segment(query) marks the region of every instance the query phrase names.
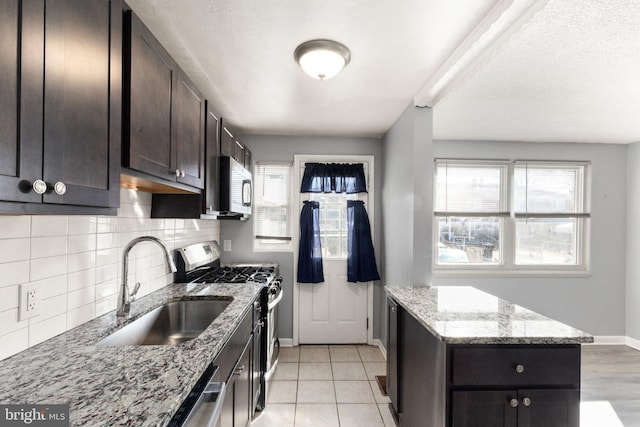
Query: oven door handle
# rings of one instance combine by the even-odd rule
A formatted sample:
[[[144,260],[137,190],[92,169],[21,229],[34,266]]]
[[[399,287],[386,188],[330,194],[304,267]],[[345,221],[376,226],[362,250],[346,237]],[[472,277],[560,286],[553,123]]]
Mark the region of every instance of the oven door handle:
[[[268,303],[268,310],[271,310],[279,303],[283,296],[283,294],[282,290],[280,290],[276,298]]]
[[[208,401],[215,400],[215,404],[208,417],[205,427],[216,427],[222,408],[225,396],[226,386],[225,382],[212,382],[214,381],[208,383],[204,390],[200,395],[186,419],[184,425],[188,426],[190,422],[194,421],[194,418],[201,418],[197,416],[197,414],[201,407]]]

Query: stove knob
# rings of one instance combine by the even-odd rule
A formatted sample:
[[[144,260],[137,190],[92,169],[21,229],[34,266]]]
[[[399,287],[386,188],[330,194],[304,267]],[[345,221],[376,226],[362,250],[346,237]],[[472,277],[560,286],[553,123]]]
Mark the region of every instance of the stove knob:
[[[273,287],[271,288],[269,288],[269,293],[273,295],[277,294],[278,290],[277,288]]]

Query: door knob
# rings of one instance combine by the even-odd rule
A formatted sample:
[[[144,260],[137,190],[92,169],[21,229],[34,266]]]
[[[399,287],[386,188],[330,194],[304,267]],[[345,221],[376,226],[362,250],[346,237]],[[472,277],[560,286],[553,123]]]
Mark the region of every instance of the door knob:
[[[518,400],[514,398],[512,398],[509,402],[510,406],[514,408],[516,408],[518,405]]]
[[[38,194],[44,194],[47,190],[47,184],[42,180],[38,179],[33,182],[32,187],[34,192]]]
[[[529,407],[531,404],[531,399],[527,397],[525,397],[522,402],[525,407]]]
[[[54,188],[55,193],[59,195],[64,195],[66,192],[66,186],[63,182],[59,181],[55,183]]]
[[[515,371],[519,374],[523,373],[525,369],[523,364],[517,364],[515,368]]]

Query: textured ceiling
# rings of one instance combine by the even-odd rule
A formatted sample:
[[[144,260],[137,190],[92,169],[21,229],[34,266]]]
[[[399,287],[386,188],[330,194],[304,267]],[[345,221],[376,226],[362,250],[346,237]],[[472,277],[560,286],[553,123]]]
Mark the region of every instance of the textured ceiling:
[[[218,113],[245,132],[273,134],[381,136],[395,121],[423,84],[492,6],[496,0],[404,0],[397,2],[386,0],[144,0],[127,0],[129,4],[211,101]],[[316,38],[334,39],[348,46],[352,53],[351,62],[343,72],[331,80],[321,81],[308,78],[294,61],[293,53],[299,43]]]
[[[216,111],[243,132],[268,134],[382,136],[423,86],[496,4],[509,4],[510,0],[403,0],[397,3],[386,0],[128,0],[129,4],[206,95]],[[439,139],[594,142],[640,142],[640,10],[640,0],[526,0],[547,5],[528,22],[494,50],[490,50],[465,78],[449,89],[434,107],[434,138]],[[297,44],[313,38],[331,38],[350,47],[353,61],[336,78],[322,82],[305,76],[292,58]],[[525,0],[513,0],[514,6]]]
[[[535,16],[495,52],[477,72],[458,87],[449,92],[434,108],[434,138],[439,139],[582,142],[627,143],[640,141],[640,0],[550,0],[544,9]]]

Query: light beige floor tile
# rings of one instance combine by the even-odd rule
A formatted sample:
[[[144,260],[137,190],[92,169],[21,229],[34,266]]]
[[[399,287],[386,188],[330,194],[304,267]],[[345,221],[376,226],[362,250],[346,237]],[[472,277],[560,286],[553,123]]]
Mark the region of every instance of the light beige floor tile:
[[[300,363],[299,368],[298,380],[331,380],[333,379],[331,367],[331,363]]]
[[[336,403],[336,398],[334,390],[334,381],[299,381],[298,384],[297,403]]]
[[[328,346],[300,346],[300,362],[330,362],[330,359]]]
[[[279,363],[299,362],[300,347],[281,347],[279,357]]]
[[[279,381],[280,380],[298,380],[298,375],[299,363],[278,363],[278,364],[271,380]]]
[[[385,427],[396,427],[396,424],[388,404],[378,404],[378,408],[381,414],[383,421]]]
[[[338,404],[338,409],[340,424],[341,427],[383,427],[384,425],[377,404]]]
[[[268,390],[267,395],[267,403],[296,403],[297,387],[297,381],[270,381]]]
[[[331,362],[361,362],[360,354],[355,346],[343,345],[345,346],[330,346],[329,349]]]
[[[376,403],[375,399],[368,381],[335,381],[334,384],[337,403]]]
[[[384,362],[385,360],[383,354],[377,346],[358,346],[357,349],[360,355],[363,362]]]
[[[294,427],[295,411],[296,404],[269,404],[261,413],[257,412],[258,416],[250,423],[251,427]]]
[[[341,362],[337,363],[332,363],[333,375],[334,380],[367,380],[367,374],[362,363],[348,362]]]
[[[370,386],[372,390],[375,399],[377,403],[386,403],[390,402],[390,398],[387,396],[383,396],[381,392],[380,388],[376,380],[372,380],[374,381],[370,381]]]
[[[375,375],[386,375],[386,363],[382,362],[364,362],[364,366],[368,377],[371,380],[375,380]]]
[[[298,404],[296,406],[295,427],[339,427],[337,408],[336,404]]]

